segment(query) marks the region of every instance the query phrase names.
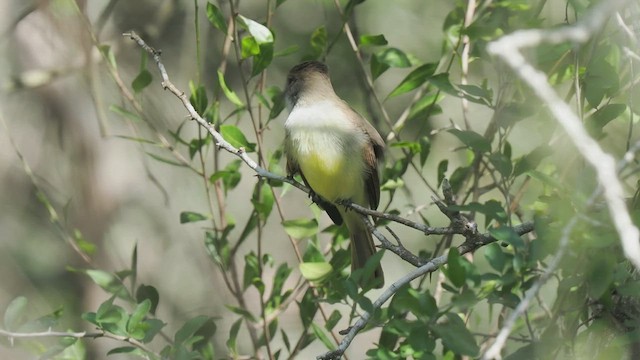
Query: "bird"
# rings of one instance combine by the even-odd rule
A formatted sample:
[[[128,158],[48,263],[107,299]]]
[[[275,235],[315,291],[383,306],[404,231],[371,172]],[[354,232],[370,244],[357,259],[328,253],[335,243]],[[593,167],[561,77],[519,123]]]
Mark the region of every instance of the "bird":
[[[285,134],[284,148],[287,174],[291,177],[299,173],[303,181],[311,190],[310,195],[313,201],[326,212],[336,225],[346,224],[350,237],[351,258],[352,270],[363,268],[368,260],[376,251],[371,233],[359,212],[337,205],[342,201],[350,201],[361,206],[377,209],[380,199],[379,165],[383,162],[385,142],[373,126],[337,95],[330,80],[328,67],[321,61],[305,61],[293,67],[288,73],[284,95],[289,114],[284,124]],[[373,287],[379,288],[384,285],[384,276],[382,267],[378,264],[371,279],[363,279],[359,285],[369,281]]]

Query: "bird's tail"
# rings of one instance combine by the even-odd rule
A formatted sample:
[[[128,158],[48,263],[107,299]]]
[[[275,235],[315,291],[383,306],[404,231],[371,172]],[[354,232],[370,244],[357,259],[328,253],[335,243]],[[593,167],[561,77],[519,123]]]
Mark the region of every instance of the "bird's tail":
[[[366,264],[367,260],[376,252],[371,232],[369,230],[359,214],[353,211],[342,214],[349,230],[351,241],[351,245],[352,271],[358,269],[363,268]],[[382,268],[379,263],[374,272],[372,280],[375,288],[380,288],[384,286],[384,276]]]

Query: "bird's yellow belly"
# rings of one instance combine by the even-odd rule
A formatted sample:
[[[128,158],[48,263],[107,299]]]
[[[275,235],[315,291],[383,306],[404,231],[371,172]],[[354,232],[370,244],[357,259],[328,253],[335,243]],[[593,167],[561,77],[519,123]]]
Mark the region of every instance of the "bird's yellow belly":
[[[351,158],[345,154],[330,148],[316,149],[299,155],[298,160],[301,171],[312,189],[317,194],[328,201],[335,202],[336,200],[347,199],[358,202],[362,201],[363,188],[362,179],[362,171],[359,158]]]

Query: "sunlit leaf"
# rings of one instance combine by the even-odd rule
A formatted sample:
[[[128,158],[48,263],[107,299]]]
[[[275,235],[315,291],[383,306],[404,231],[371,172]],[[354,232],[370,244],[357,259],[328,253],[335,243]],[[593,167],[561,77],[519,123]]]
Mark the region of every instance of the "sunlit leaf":
[[[273,43],[274,39],[272,32],[265,26],[251,19],[245,17],[241,15],[237,15],[241,20],[241,24],[243,24],[249,32],[255,39],[258,44]]]
[[[292,237],[296,239],[300,239],[312,237],[318,233],[318,222],[314,219],[294,219],[292,220],[286,220],[282,223],[286,232]]]
[[[237,148],[244,148],[246,152],[251,152],[255,151],[256,143],[250,143],[239,128],[233,125],[224,124],[220,128],[220,132],[224,139],[228,142],[233,146]]]
[[[383,34],[380,34],[376,35],[362,35],[360,38],[360,45],[369,46],[378,46],[387,45],[388,43],[386,39]]]
[[[304,262],[299,264],[299,268],[301,273],[303,277],[309,281],[319,281],[323,279],[332,272],[332,267],[329,263],[323,262]]]

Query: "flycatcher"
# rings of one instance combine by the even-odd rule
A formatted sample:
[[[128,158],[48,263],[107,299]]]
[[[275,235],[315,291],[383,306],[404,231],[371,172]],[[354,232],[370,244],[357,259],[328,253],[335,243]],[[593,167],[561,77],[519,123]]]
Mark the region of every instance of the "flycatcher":
[[[338,226],[345,222],[350,234],[351,244],[352,269],[362,268],[369,257],[376,252],[371,234],[359,213],[335,205],[338,200],[350,200],[359,205],[376,209],[379,204],[380,192],[378,169],[378,162],[382,160],[385,142],[372,125],[355,111],[335,93],[330,80],[327,65],[317,61],[306,61],[292,68],[288,75],[285,93],[287,103],[290,113],[285,123],[285,150],[287,161],[287,172],[291,176],[299,172],[306,185],[313,191],[312,198]],[[384,282],[382,267],[376,269],[374,276],[377,287],[382,287]]]

